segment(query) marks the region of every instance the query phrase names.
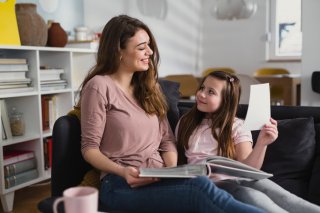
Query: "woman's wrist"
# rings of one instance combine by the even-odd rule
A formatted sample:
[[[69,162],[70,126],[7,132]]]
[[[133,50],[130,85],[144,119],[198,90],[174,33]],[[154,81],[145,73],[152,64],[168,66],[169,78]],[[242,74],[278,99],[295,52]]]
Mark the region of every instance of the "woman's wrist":
[[[125,169],[127,168],[121,165],[117,164],[117,168],[116,169],[115,174],[122,177],[125,177]]]

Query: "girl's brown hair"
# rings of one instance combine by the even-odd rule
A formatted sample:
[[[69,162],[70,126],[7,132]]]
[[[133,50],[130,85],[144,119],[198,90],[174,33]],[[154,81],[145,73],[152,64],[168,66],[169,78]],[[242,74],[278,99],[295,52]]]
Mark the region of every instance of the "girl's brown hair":
[[[199,90],[206,78],[210,77],[225,81],[226,83],[224,88],[222,91],[222,101],[219,108],[216,112],[210,114],[212,122],[211,130],[214,138],[218,141],[218,154],[225,157],[231,158],[235,159],[235,150],[233,142],[231,137],[232,133],[232,128],[236,114],[241,92],[240,81],[235,75],[231,74],[221,71],[214,71],[207,75],[202,81],[198,89]],[[191,135],[196,129],[200,125],[201,121],[206,117],[206,113],[200,112],[195,104],[189,112],[188,112],[181,118],[178,130],[177,141],[178,139],[178,148],[180,157],[184,157],[182,154],[185,150],[189,148],[189,139]]]
[[[88,81],[96,75],[109,75],[117,72],[120,65],[120,50],[125,49],[129,39],[134,36],[137,31],[142,29],[149,35],[150,41],[149,47],[152,49],[153,53],[150,57],[149,68],[146,72],[135,72],[133,76],[131,84],[134,86],[134,95],[143,109],[149,114],[155,114],[162,118],[166,113],[168,108],[164,96],[161,92],[159,86],[157,86],[158,74],[158,66],[160,58],[159,53],[155,39],[151,31],[144,23],[137,19],[124,15],[120,15],[115,17],[114,17],[107,23],[102,32],[99,45],[96,62],[96,65],[91,69],[81,85],[80,88],[82,90]],[[76,106],[80,108],[81,94],[80,94],[80,100]]]

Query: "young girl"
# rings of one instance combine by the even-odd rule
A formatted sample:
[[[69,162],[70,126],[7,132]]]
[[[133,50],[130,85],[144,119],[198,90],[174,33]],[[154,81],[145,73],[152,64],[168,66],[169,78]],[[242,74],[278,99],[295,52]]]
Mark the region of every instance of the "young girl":
[[[262,165],[268,145],[274,142],[278,136],[277,123],[274,119],[270,118],[270,123],[265,125],[261,130],[254,148],[252,148],[252,139],[251,132],[243,129],[243,121],[236,117],[236,113],[241,91],[239,79],[234,75],[220,71],[214,71],[204,78],[196,95],[196,103],[194,107],[181,118],[176,129],[176,136],[178,143],[178,148],[181,158],[187,158],[188,163],[195,164],[203,162],[208,156],[219,155],[237,160],[256,168],[260,169]],[[259,207],[264,209],[268,212],[275,212],[279,213],[284,212],[320,212],[320,207],[310,203],[292,194],[271,181],[267,179],[256,181],[252,181],[237,179],[223,175],[214,174],[211,178],[220,187],[233,194],[236,199]]]

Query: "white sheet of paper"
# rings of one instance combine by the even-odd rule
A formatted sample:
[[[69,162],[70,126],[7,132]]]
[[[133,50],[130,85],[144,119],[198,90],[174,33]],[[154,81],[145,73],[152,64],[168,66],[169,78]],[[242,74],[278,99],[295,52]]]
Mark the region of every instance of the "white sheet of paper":
[[[271,112],[270,108],[270,90],[269,83],[265,83],[263,84],[259,84],[251,85],[250,88],[250,93],[248,109],[246,117],[244,123],[244,129],[252,131],[253,130],[260,130],[265,124],[270,123]]]

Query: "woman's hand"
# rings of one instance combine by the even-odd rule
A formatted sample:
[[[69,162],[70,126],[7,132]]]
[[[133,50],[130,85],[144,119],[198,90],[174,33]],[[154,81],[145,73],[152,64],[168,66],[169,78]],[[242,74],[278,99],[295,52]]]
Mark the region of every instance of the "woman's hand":
[[[127,166],[129,167],[124,167],[123,177],[125,178],[127,182],[132,188],[137,187],[138,187],[152,183],[156,182],[160,180],[159,178],[143,177],[139,177],[139,170],[133,167]]]
[[[272,143],[276,140],[278,136],[277,121],[271,118],[270,119],[271,124],[265,124],[262,128],[259,134],[257,141],[260,145],[264,145],[266,146]]]

